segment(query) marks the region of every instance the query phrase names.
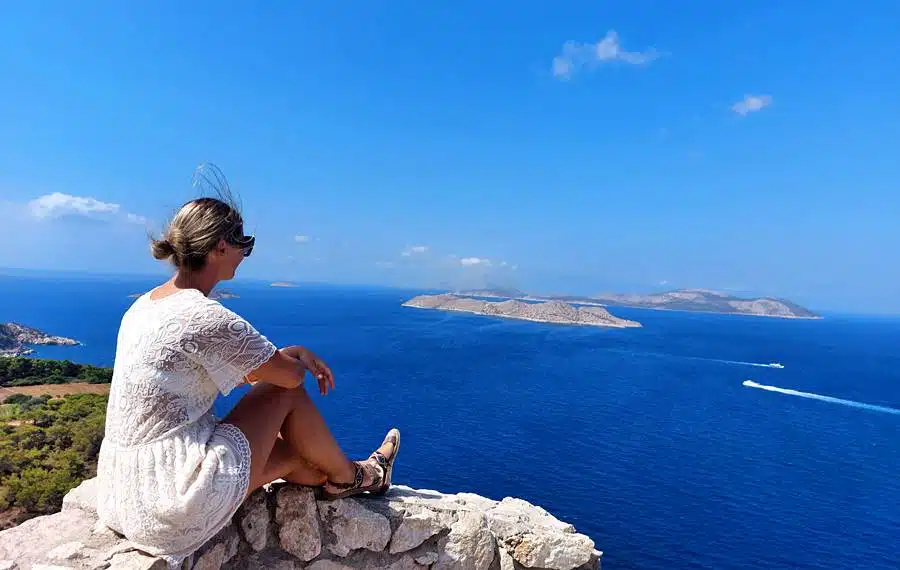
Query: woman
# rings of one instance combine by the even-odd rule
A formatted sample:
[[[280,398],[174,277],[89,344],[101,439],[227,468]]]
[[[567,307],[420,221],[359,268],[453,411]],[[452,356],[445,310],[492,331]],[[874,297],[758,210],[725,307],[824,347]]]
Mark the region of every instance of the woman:
[[[103,443],[97,471],[101,493],[97,510],[102,521],[144,550],[177,565],[226,525],[249,492],[277,479],[317,487],[321,498],[332,499],[365,492],[383,493],[390,487],[392,468],[399,444],[399,432],[391,429],[380,448],[364,461],[351,462],[340,449],[303,385],[307,370],[315,377],[322,395],[335,387],[330,368],[308,349],[296,345],[278,349],[243,318],[206,296],[219,281],[231,279],[243,259],[251,254],[255,239],[244,235],[242,215],[229,199],[201,198],[184,204],[160,239],[152,242],[153,257],[173,262],[177,272],[171,280],[138,298],[125,314],[120,326]],[[243,382],[254,385],[221,422],[210,411],[218,393],[226,394]]]

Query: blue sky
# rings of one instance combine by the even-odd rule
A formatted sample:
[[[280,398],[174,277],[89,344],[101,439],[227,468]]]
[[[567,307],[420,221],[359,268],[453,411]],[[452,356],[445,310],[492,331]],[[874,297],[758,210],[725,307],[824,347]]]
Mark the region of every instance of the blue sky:
[[[416,286],[497,283],[543,292],[591,292],[699,287],[784,296],[819,308],[863,312],[900,312],[900,205],[896,165],[900,132],[900,74],[898,70],[900,3],[803,1],[750,3],[593,0],[589,2],[272,2],[262,7],[226,2],[56,2],[7,4],[0,15],[0,201],[9,242],[0,251],[0,267],[158,273],[166,269],[150,259],[145,236],[193,194],[190,174],[203,160],[218,163],[242,198],[248,226],[258,235],[258,247],[241,271],[247,277]]]

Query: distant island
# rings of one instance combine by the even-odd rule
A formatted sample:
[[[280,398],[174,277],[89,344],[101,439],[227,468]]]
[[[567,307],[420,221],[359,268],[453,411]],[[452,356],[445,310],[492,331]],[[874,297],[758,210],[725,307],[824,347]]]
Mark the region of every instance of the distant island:
[[[734,314],[788,318],[819,319],[821,316],[793,302],[783,299],[766,297],[756,298],[742,298],[715,291],[700,289],[685,289],[653,294],[624,294],[612,293],[587,296],[553,295],[531,295],[516,290],[491,288],[487,289],[466,291],[456,294],[463,297],[502,298],[532,301],[560,301],[577,305],[643,308],[647,309]]]
[[[237,294],[228,289],[215,289],[209,294],[208,298],[216,300],[223,299],[240,298]],[[134,293],[127,296],[133,298],[138,298],[146,293]]]
[[[11,322],[12,323],[0,324],[0,356],[14,357],[33,353],[33,349],[29,348],[30,345],[50,345],[73,346],[79,345],[78,341],[65,337],[50,335],[38,329]]]
[[[270,283],[270,286],[275,287],[296,287],[296,284],[292,282],[282,281],[278,281]]]
[[[402,304],[407,307],[448,311],[454,311],[507,318],[557,324],[615,327],[619,328],[640,327],[640,323],[612,316],[606,309],[599,307],[587,307],[577,308],[563,302],[554,300],[537,303],[531,303],[518,300],[510,300],[494,302],[474,299],[451,294],[442,294],[438,295],[420,295]]]
[[[642,295],[638,294],[613,294],[597,295],[592,298],[610,306],[620,306],[656,309],[707,312],[788,318],[818,319],[822,317],[810,310],[788,300],[764,297],[760,298],[742,298],[715,291],[700,289],[685,289],[663,293]]]

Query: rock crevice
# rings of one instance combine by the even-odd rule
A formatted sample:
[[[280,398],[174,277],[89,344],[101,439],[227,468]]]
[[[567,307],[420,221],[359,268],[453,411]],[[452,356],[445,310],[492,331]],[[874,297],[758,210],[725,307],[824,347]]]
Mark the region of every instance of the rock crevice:
[[[277,482],[252,494],[227,527],[183,563],[181,570],[246,570],[264,569],[287,570],[344,570],[367,569],[398,570],[507,570],[529,568],[551,570],[599,569],[600,554],[590,539],[542,509],[516,498],[495,501],[469,493],[449,494],[394,486],[385,496],[345,499],[332,502],[317,501],[311,489]],[[165,562],[136,550],[128,541],[98,523],[96,513],[97,480],[88,480],[66,496],[62,512],[32,520],[0,533],[0,569],[165,570]]]

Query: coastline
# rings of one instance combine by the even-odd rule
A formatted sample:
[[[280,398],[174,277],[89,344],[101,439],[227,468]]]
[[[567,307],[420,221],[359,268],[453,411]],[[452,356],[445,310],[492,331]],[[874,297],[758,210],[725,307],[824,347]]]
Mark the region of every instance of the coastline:
[[[527,296],[519,297],[508,297],[496,295],[472,295],[461,293],[452,293],[460,297],[474,299],[493,299],[516,300],[528,302],[542,302],[557,301],[564,302],[573,306],[577,306],[613,308],[618,307],[625,308],[690,313],[712,314],[763,317],[787,319],[814,320],[821,320],[825,318],[821,315],[817,316],[782,315],[741,312],[736,311],[732,312],[665,308],[640,305],[612,304],[599,301],[594,302],[567,300],[563,298]]]
[[[610,323],[577,322],[575,321],[556,321],[499,314],[492,314],[471,310],[451,308],[424,307],[411,304],[403,303],[402,306],[412,308],[425,310],[451,312],[472,314],[480,316],[501,318],[509,320],[516,320],[556,325],[583,326],[615,328],[623,329],[628,328],[641,328],[641,326],[632,326]]]

